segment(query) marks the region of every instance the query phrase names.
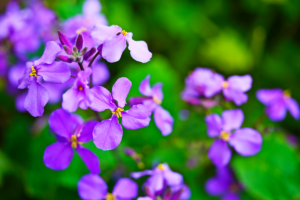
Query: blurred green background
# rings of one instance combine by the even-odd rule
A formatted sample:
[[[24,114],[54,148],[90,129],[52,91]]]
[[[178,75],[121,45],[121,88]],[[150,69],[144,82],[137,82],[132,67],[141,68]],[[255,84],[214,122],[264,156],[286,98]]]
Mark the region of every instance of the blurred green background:
[[[96,148],[92,142],[86,145],[99,156],[102,176],[108,183],[111,191],[116,179],[121,176],[129,176],[130,172],[141,170],[134,161],[123,153],[124,146],[131,147],[143,156],[142,160],[149,169],[154,162],[167,162],[173,170],[183,174],[185,183],[192,189],[192,200],[218,199],[218,197],[210,197],[204,190],[205,181],[215,175],[215,168],[207,156],[207,149],[213,140],[206,135],[205,115],[201,109],[190,105],[181,100],[180,93],[184,87],[184,79],[195,67],[208,67],[225,76],[251,74],[253,78],[253,86],[249,93],[249,102],[241,106],[245,114],[244,127],[254,127],[263,132],[264,140],[262,150],[258,155],[248,158],[234,155],[230,165],[235,170],[238,180],[246,187],[241,199],[283,200],[300,199],[300,183],[299,148],[290,146],[286,138],[287,133],[299,137],[300,123],[288,114],[285,120],[277,124],[265,119],[262,125],[256,126],[256,122],[263,112],[263,106],[255,97],[256,91],[261,88],[275,88],[290,89],[293,98],[300,102],[299,82],[300,70],[300,0],[203,0],[199,1],[185,0],[101,0],[102,12],[107,18],[110,25],[118,25],[125,30],[133,33],[133,40],[145,40],[154,56],[149,63],[141,64],[132,59],[128,50],[124,52],[120,62],[107,64],[111,73],[111,80],[105,85],[110,91],[114,82],[120,77],[126,76],[132,81],[133,85],[128,97],[139,96],[138,86],[147,74],[151,74],[151,84],[162,81],[164,96],[162,106],[169,111],[175,119],[174,130],[170,136],[163,137],[152,120],[149,127],[134,131],[125,129],[122,143],[117,149],[105,152]],[[7,95],[3,87],[0,94],[0,199],[53,199],[57,200],[70,199],[79,199],[77,192],[76,185],[81,176],[89,172],[77,154],[75,156],[69,168],[63,171],[53,171],[45,167],[42,160],[44,149],[56,140],[49,133],[48,124],[45,128],[32,127],[36,119],[26,113],[20,113],[16,111],[13,97]],[[83,0],[47,0],[46,5],[55,11],[61,21],[81,12]],[[182,109],[191,110],[189,118],[185,121],[179,120],[179,114]],[[55,109],[59,108],[61,104],[51,105],[47,104],[45,111],[45,119]],[[93,117],[93,111],[76,111],[86,119]],[[221,108],[217,107],[207,112],[222,112]],[[5,1],[1,2],[1,11],[5,9]],[[137,181],[141,185],[147,179],[143,178]],[[104,112],[103,116],[108,117],[110,112]],[[140,194],[144,196],[141,189]]]

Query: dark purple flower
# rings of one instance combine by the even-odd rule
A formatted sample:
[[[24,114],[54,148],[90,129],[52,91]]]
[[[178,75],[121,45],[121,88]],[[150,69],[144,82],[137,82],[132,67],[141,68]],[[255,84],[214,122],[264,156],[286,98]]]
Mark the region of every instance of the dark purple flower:
[[[155,194],[161,191],[166,187],[164,186],[174,187],[182,184],[183,182],[183,178],[181,174],[172,171],[166,163],[162,163],[164,164],[160,164],[152,170],[146,170],[141,172],[137,172],[131,173],[131,176],[136,179],[146,175],[150,175],[145,184],[148,188],[151,193]]]
[[[250,128],[240,128],[243,122],[244,118],[243,112],[239,109],[233,110],[227,110],[222,113],[222,118],[216,114],[211,114],[205,117],[205,121],[207,125],[207,132],[209,137],[219,137],[219,139],[215,140],[211,146],[208,152],[208,156],[217,167],[222,167],[228,164],[231,158],[231,151],[227,144],[227,141],[241,156],[251,156],[257,154],[261,149],[262,142],[262,138],[258,131]]]
[[[126,103],[126,98],[130,90],[132,84],[131,81],[124,77],[118,79],[113,86],[112,90],[112,94],[105,88],[101,86],[97,86],[92,89],[93,94],[94,98],[91,104],[90,103],[90,108],[96,111],[101,112],[107,109],[111,110],[112,114],[113,114],[111,118],[98,123],[93,132],[93,136],[95,145],[100,149],[105,150],[110,150],[116,148],[120,143],[122,139],[123,132],[121,124],[119,124],[118,118],[122,116],[122,124],[124,128],[133,130],[145,127],[149,125],[151,112],[143,105],[135,105],[130,109],[128,111],[124,111],[124,107]]]
[[[289,111],[294,118],[298,120],[300,116],[299,107],[298,103],[293,99],[288,91],[284,91],[281,89],[262,89],[257,91],[256,95],[259,101],[266,105],[266,109],[265,111],[266,113],[272,121],[280,121],[284,119],[286,115],[287,110]]]
[[[43,159],[46,166],[53,170],[62,170],[66,169],[69,165],[73,157],[74,153],[73,149],[75,149],[91,173],[100,174],[100,163],[98,157],[91,151],[81,145],[92,140],[92,132],[97,122],[95,121],[90,121],[85,123],[79,115],[71,114],[66,111],[62,109],[53,111],[49,118],[49,124],[51,129],[59,138],[59,140],[45,149],[44,155]]]
[[[217,168],[217,176],[210,179],[206,182],[205,187],[206,192],[213,196],[221,196],[223,200],[240,200],[240,197],[238,196],[238,192],[242,190],[242,186],[235,180],[230,169],[226,167],[222,168]]]
[[[23,77],[19,81],[20,83],[18,87],[20,89],[24,89],[28,87],[28,93],[25,100],[24,105],[25,109],[34,117],[38,116],[42,116],[44,111],[44,107],[49,99],[49,95],[47,89],[43,86],[42,81],[56,83],[63,83],[67,81],[70,77],[71,73],[69,67],[64,63],[54,61],[57,55],[61,50],[58,44],[50,40],[46,45],[45,51],[40,59],[33,62],[27,62]]]
[[[168,135],[172,132],[174,120],[170,113],[161,107],[160,105],[162,102],[163,98],[162,87],[162,83],[156,83],[151,89],[150,82],[150,75],[148,75],[141,83],[139,87],[139,92],[147,97],[134,97],[130,99],[130,106],[134,105],[141,104],[145,105],[151,112],[154,112],[154,120],[156,125],[164,136]]]
[[[109,62],[116,62],[120,60],[121,56],[127,45],[128,42],[128,48],[133,59],[140,62],[145,63],[151,60],[152,54],[148,49],[147,43],[143,41],[134,41],[132,38],[133,34],[130,32],[128,33],[119,26],[113,25],[109,27],[101,24],[96,24],[94,29],[91,34],[96,41],[102,48],[102,57]]]
[[[136,198],[138,191],[138,186],[135,182],[128,178],[123,178],[119,179],[113,189],[113,193],[108,193],[108,187],[104,180],[100,177],[97,175],[92,174],[88,174],[83,176],[78,183],[77,188],[78,186],[78,192],[80,197],[85,200],[129,200],[135,198]]]

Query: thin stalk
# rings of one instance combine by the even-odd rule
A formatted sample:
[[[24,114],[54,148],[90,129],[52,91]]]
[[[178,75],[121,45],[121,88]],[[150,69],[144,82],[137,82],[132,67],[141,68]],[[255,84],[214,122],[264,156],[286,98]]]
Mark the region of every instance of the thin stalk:
[[[81,72],[82,70],[83,72],[84,68],[81,62],[78,62],[78,65],[80,66]]]

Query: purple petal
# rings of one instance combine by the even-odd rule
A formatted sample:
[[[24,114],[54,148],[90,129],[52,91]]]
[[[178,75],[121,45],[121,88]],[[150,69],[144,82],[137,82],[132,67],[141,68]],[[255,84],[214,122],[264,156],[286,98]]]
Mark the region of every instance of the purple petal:
[[[100,174],[100,162],[96,154],[95,154],[91,151],[90,150],[83,147],[79,145],[79,147],[75,149],[87,167],[90,171],[91,173],[96,174]]]
[[[143,103],[145,100],[149,100],[150,97],[133,97],[129,99],[129,106],[133,107],[132,106],[134,105],[143,104]]]
[[[150,86],[150,75],[146,75],[148,76],[146,78],[142,80],[141,84],[139,85],[139,89],[140,93],[144,95],[145,96],[151,96],[152,94],[152,90]]]
[[[222,129],[222,120],[220,116],[216,114],[211,114],[205,117],[205,121],[207,125],[207,133],[209,137],[216,137],[220,136]]]
[[[84,43],[82,34],[79,34],[76,39],[75,44],[79,52],[80,50],[81,52],[81,50],[83,47],[83,43]]]
[[[97,0],[86,0],[83,5],[83,14],[86,15],[91,15],[91,16],[99,14],[101,10],[101,5],[99,1]]]
[[[183,178],[181,174],[177,173],[172,171],[167,164],[164,164],[164,177],[169,187],[170,186],[174,186],[182,184],[183,180]]]
[[[23,64],[25,63],[19,63],[14,65],[9,69],[8,76],[9,83],[15,87],[18,87],[19,83],[19,80],[23,77],[24,71],[26,67],[27,66]],[[27,75],[30,74],[31,70],[29,67]],[[29,77],[28,75],[27,77]]]
[[[141,128],[148,126],[151,119],[150,118],[151,113],[147,107],[143,105],[139,104],[140,105],[134,105],[130,110],[121,112],[122,116],[122,124],[124,127],[124,128],[133,130]]]
[[[132,177],[136,179],[140,178],[140,177],[148,175],[152,175],[153,173],[153,171],[151,170],[143,170],[145,171],[138,172],[134,172],[130,174],[131,176]]]
[[[163,100],[163,96],[162,87],[163,86],[162,83],[157,83],[153,85],[152,90],[153,94],[151,95],[154,97],[158,100],[161,101]]]
[[[77,140],[80,142],[84,142],[85,143],[91,141],[93,138],[93,131],[95,126],[97,125],[98,121],[90,121],[86,123],[85,123],[78,137],[77,136]]]
[[[286,115],[286,104],[283,99],[279,101],[277,101],[277,102],[266,107],[266,113],[271,120],[274,121],[280,121],[284,119]]]
[[[16,107],[19,112],[25,112],[26,110],[24,107],[24,103],[27,95],[27,91],[20,94],[20,95],[16,97],[15,104]]]
[[[109,80],[110,75],[109,71],[107,67],[104,63],[96,63],[96,64],[92,66],[93,72],[92,77],[93,75],[93,85],[102,85],[107,81]]]
[[[19,89],[23,89],[27,88],[30,83],[30,74],[32,70],[31,69],[32,65],[33,67],[33,63],[31,62],[27,62],[26,65],[23,76],[19,81],[19,85],[18,87]]]
[[[248,99],[248,96],[242,92],[241,91],[230,88],[227,88],[223,90],[223,93],[226,99],[228,100],[232,100],[235,104],[239,106],[243,104],[244,103],[246,103]]]
[[[154,120],[156,125],[159,129],[164,137],[168,135],[172,132],[174,120],[173,118],[168,111],[167,111],[160,106],[159,106],[155,109],[154,114]]]
[[[249,128],[241,128],[243,129],[236,130],[234,134],[231,135],[228,142],[240,155],[245,156],[251,156],[257,154],[261,149],[262,142],[262,138],[259,132],[253,129]]]
[[[225,131],[229,131],[229,132],[233,130],[233,129],[237,129],[240,128],[244,120],[244,115],[242,110],[240,109],[236,109],[232,110],[227,110],[222,113],[223,126],[223,130]]]
[[[228,182],[221,179],[217,177],[216,177],[209,179],[205,184],[205,188],[206,192],[213,196],[217,195],[221,195],[227,192],[228,187],[230,186]]]
[[[123,132],[122,127],[119,123],[116,115],[113,115],[111,119],[105,120],[104,120],[96,125],[93,132],[93,136],[94,142],[97,148],[104,150],[111,150],[117,147],[120,143],[122,139]]]
[[[132,85],[131,81],[128,79],[124,77],[122,77],[117,80],[113,86],[112,91],[112,95],[114,99],[118,102],[119,107],[123,108],[124,107],[126,103],[126,99]]]
[[[152,53],[148,50],[148,46],[146,42],[142,41],[134,41],[132,38],[133,34],[131,33],[129,33],[125,36],[128,43],[128,48],[133,59],[140,62],[145,63],[149,61],[150,61],[151,57],[152,57]]]
[[[64,34],[60,31],[58,31],[58,36],[60,41],[62,45],[65,45],[72,49],[73,47],[73,46],[70,42],[66,35]]]
[[[227,165],[229,162],[231,158],[231,151],[228,146],[226,142],[220,139],[216,139],[218,140],[215,140],[209,149],[208,153],[208,157],[211,159],[215,166],[219,167],[223,167]]]
[[[221,200],[240,200],[240,198],[237,194],[231,193],[229,193],[225,195]]]
[[[262,89],[257,91],[256,95],[259,101],[266,105],[269,105],[274,103],[278,101],[283,98],[283,90],[279,89]]]
[[[155,200],[150,197],[140,197],[136,200]]]
[[[113,112],[117,108],[113,101],[111,93],[105,88],[101,86],[96,86],[92,88],[91,91],[94,96],[93,100],[90,105],[90,108],[94,110],[95,111],[101,112],[107,109],[109,109]]]
[[[224,77],[219,74],[215,73],[214,73],[212,77],[206,80],[204,84],[205,87],[204,92],[205,97],[207,97],[209,98],[220,92],[221,92],[222,88],[222,82],[224,81]]]
[[[113,25],[109,27],[101,24],[96,24],[94,28],[94,29],[91,34],[92,36],[99,45],[103,44],[107,39],[111,37],[116,35],[117,33],[121,33],[122,31],[122,30],[119,26]]]
[[[252,83],[252,77],[250,75],[238,76],[237,75],[229,77],[227,81],[229,85],[229,87],[242,92],[245,92],[251,89]]]
[[[84,175],[79,181],[77,186],[79,195],[82,199],[89,200],[98,200],[105,199],[106,196],[108,192],[108,188],[107,185],[103,179],[97,175],[91,174],[87,174],[89,175]]]
[[[293,99],[292,98],[288,98],[287,100],[286,98],[286,104],[287,108],[293,117],[298,120],[300,116],[299,110],[299,106],[297,102]]]
[[[73,87],[74,88],[71,88],[66,92],[63,94],[62,108],[70,112],[75,112],[78,108],[80,101],[82,101],[84,100],[84,96],[81,91],[78,91],[78,89]]]
[[[121,57],[123,52],[126,48],[126,41],[125,37],[121,34],[117,35],[115,35],[106,40],[103,44],[102,53],[102,57],[111,63],[119,61]]]
[[[191,192],[190,188],[186,185],[184,185],[182,189],[183,189],[183,190],[180,197],[181,200],[187,200],[191,198]]]
[[[69,165],[73,157],[74,153],[70,143],[69,142],[67,143],[57,142],[53,144],[52,144],[46,148],[43,158],[44,164],[49,168],[53,170],[62,170],[66,169]]]
[[[34,66],[37,66],[41,64],[52,64],[56,58],[56,57],[61,50],[61,48],[57,43],[53,41],[50,41],[46,43],[46,46],[44,52],[42,56],[38,61],[37,59],[34,63]]]
[[[67,64],[62,62],[54,62],[53,64],[49,65],[40,65],[37,70],[37,74],[43,77],[44,81],[48,82],[57,83],[63,83],[69,80],[70,76],[71,76],[71,72]]]
[[[53,111],[49,117],[49,125],[52,131],[61,136],[62,137],[69,139],[72,136],[75,123],[74,122],[72,115],[63,109],[58,109],[54,111]]]
[[[148,189],[154,193],[162,190],[164,185],[164,181],[162,173],[158,173],[154,174],[150,177],[148,179],[146,183],[145,184],[150,188]]]
[[[136,198],[138,193],[138,186],[135,182],[128,178],[122,178],[118,180],[118,181],[114,187],[112,194],[117,197],[121,199],[129,199]]]
[[[43,114],[45,105],[46,105],[49,99],[48,91],[39,83],[38,83],[36,78],[34,77],[32,77],[32,81],[31,81],[29,86],[28,87],[28,92],[26,98],[24,102],[24,107],[31,115],[35,117],[44,115]]]

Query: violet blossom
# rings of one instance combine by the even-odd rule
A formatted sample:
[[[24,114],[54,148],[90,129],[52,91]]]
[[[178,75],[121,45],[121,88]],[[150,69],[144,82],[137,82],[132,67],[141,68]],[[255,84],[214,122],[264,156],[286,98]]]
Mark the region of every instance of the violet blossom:
[[[234,110],[227,110],[222,113],[222,117],[216,114],[211,114],[205,117],[205,121],[207,125],[207,132],[209,137],[219,137],[213,143],[209,149],[208,156],[217,167],[222,167],[228,164],[231,158],[231,151],[227,144],[227,141],[241,156],[251,156],[257,154],[261,149],[262,142],[262,138],[259,132],[251,128],[240,128],[243,122],[244,118],[243,112],[239,108]]]
[[[291,99],[291,95],[289,91],[284,91],[281,89],[262,89],[257,91],[256,95],[259,101],[265,105],[266,105],[266,107],[265,111],[269,118],[273,121],[280,121],[284,119],[286,115],[287,109],[293,117],[297,120],[298,120],[300,116],[299,107],[298,103],[292,98]]]
[[[97,175],[91,174],[87,174],[82,177],[78,183],[77,188],[78,186],[78,192],[81,199],[88,200],[129,200],[137,197],[138,191],[138,186],[135,182],[128,178],[120,178],[115,185],[111,194],[108,191],[108,187],[104,180],[100,177]]]
[[[47,89],[43,85],[42,81],[56,83],[63,83],[67,81],[70,77],[71,73],[69,68],[65,63],[59,62],[54,61],[57,55],[61,50],[58,44],[52,41],[47,42],[45,50],[41,58],[33,62],[27,62],[23,77],[20,79],[20,83],[18,87],[19,89],[23,89],[28,88],[28,93],[24,102],[24,106],[27,111],[34,117],[38,116],[42,116],[44,111],[44,107],[49,99],[49,95]]]
[[[145,97],[134,97],[130,99],[130,105],[134,105],[141,104],[145,105],[150,111],[154,113],[154,120],[156,125],[164,136],[168,135],[172,132],[174,120],[172,116],[171,116],[169,112],[162,108],[161,104],[163,99],[162,87],[162,83],[156,83],[151,89],[150,82],[150,75],[148,75],[141,83],[139,87],[139,90],[141,94],[145,95]]]
[[[81,117],[75,114],[71,114],[66,111],[62,109],[57,110],[53,111],[49,118],[49,125],[51,129],[55,134],[58,140],[58,141],[52,144],[45,149],[43,160],[47,167],[53,170],[62,170],[66,169],[69,165],[73,157],[74,153],[73,149],[77,152],[91,173],[98,174],[100,173],[100,163],[98,158],[96,154],[81,145],[92,140],[92,132],[97,122],[95,121],[91,121],[84,123]]]
[[[92,36],[99,45],[98,50],[102,51],[101,52],[101,56],[109,62],[115,62],[119,61],[121,57],[123,52],[126,48],[128,42],[128,48],[133,59],[140,62],[145,63],[151,60],[152,54],[148,49],[147,43],[143,41],[134,41],[132,38],[133,34],[130,32],[128,33],[119,26],[113,25],[109,27],[102,24],[96,24],[94,29],[91,34]]]
[[[232,172],[229,168],[226,167],[222,168],[217,168],[217,176],[210,179],[206,182],[205,187],[206,192],[213,196],[221,196],[221,200],[240,200],[238,193],[239,192],[243,189],[241,185],[234,179]]]
[[[133,130],[145,127],[149,125],[151,112],[147,108],[147,107],[141,104],[135,105],[127,111],[124,111],[124,107],[126,104],[126,99],[132,85],[131,81],[124,77],[118,79],[113,86],[112,90],[112,94],[105,88],[101,86],[97,86],[91,89],[94,96],[94,98],[89,107],[95,111],[101,112],[107,109],[111,110],[112,114],[111,118],[98,123],[95,128],[93,132],[93,136],[95,145],[100,149],[105,150],[110,150],[116,148],[120,143],[122,139],[123,132],[121,124],[119,124],[118,118],[122,116],[122,124],[124,128]]]

